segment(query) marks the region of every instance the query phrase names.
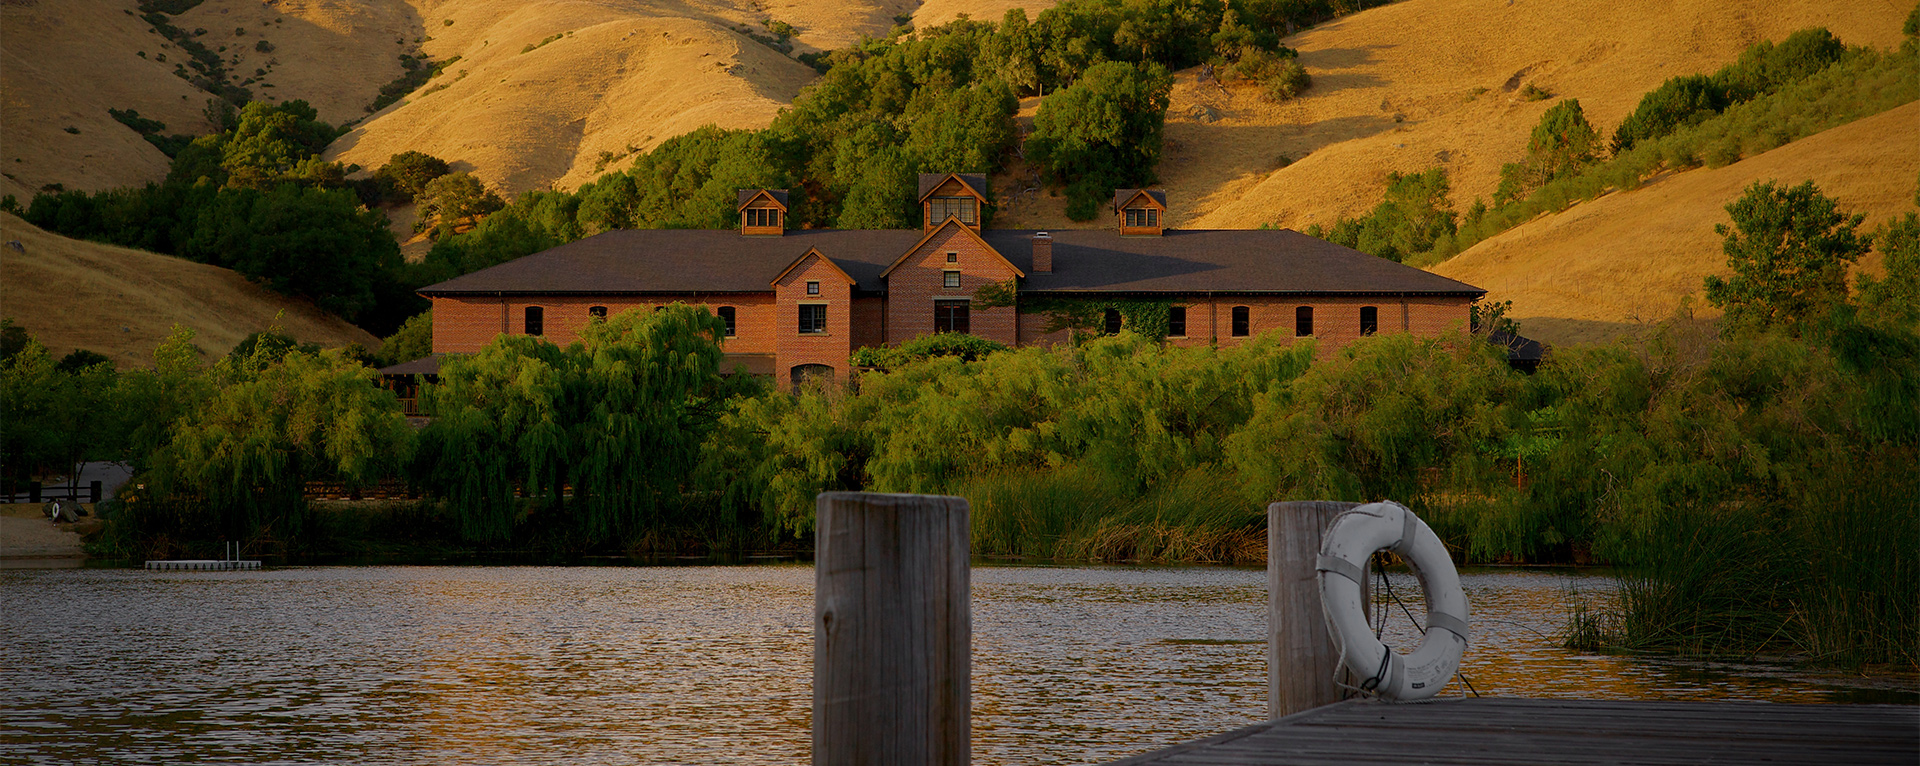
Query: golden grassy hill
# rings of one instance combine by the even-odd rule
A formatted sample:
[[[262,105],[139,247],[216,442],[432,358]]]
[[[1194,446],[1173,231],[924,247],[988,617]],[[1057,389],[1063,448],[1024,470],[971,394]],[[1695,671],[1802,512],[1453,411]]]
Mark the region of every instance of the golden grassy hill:
[[[1912,3],[1907,0],[1617,0],[1589,3],[1561,3],[1536,0],[1407,0],[1322,24],[1287,39],[1314,80],[1305,97],[1283,104],[1266,103],[1248,87],[1224,93],[1183,71],[1169,112],[1168,150],[1159,172],[1181,226],[1244,229],[1270,223],[1295,229],[1365,212],[1379,201],[1388,171],[1418,171],[1440,164],[1449,170],[1456,205],[1493,195],[1501,164],[1521,159],[1531,130],[1543,112],[1560,98],[1578,98],[1594,126],[1608,136],[1645,94],[1672,76],[1718,70],[1755,41],[1780,39],[1801,28],[1824,25],[1847,44],[1893,48]],[[1527,103],[1516,95],[1531,84],[1555,97]],[[1212,109],[1223,118],[1206,123],[1189,115],[1196,105]],[[1282,169],[1280,156],[1296,160]]]
[[[81,347],[108,355],[120,368],[151,367],[151,352],[177,322],[197,331],[197,345],[210,356],[223,355],[247,335],[277,324],[298,340],[332,346],[358,343],[372,350],[380,343],[373,336],[306,302],[280,296],[250,282],[231,270],[138,250],[76,240],[45,232],[10,214],[0,213],[0,242],[20,242],[22,249],[0,244],[0,314],[16,320],[57,356]]]
[[[1864,232],[1893,216],[1913,210],[1916,179],[1920,179],[1920,151],[1913,139],[1920,124],[1920,101],[1826,131],[1718,169],[1701,169],[1662,176],[1633,192],[1615,193],[1527,223],[1480,243],[1431,270],[1488,289],[1488,300],[1512,300],[1512,313],[1528,336],[1554,343],[1609,340],[1670,316],[1689,295],[1697,308],[1706,309],[1701,282],[1707,274],[1726,272],[1722,241],[1712,227],[1730,220],[1723,208],[1754,182],[1774,180],[1791,185],[1810,180],[1848,212],[1866,214]]]
[[[186,57],[134,15],[135,0],[8,0],[0,3],[0,174],[0,194],[13,194],[24,203],[44,185],[58,183],[69,189],[95,190],[141,184],[164,177],[168,161],[165,155],[109,116],[108,109],[137,109],[143,117],[166,122],[169,132],[199,134],[211,129],[201,115],[208,96],[171,72]]]
[[[1040,12],[1057,4],[1057,0],[924,0],[913,13],[912,20],[915,26],[921,28],[935,26],[955,20],[962,12],[974,20],[997,23],[1003,18],[1006,11],[1015,7],[1025,9],[1030,20]]]
[[[224,56],[235,83],[257,79],[247,86],[258,100],[270,102],[305,100],[317,110],[322,120],[337,125],[365,117],[380,88],[404,73],[398,56],[417,52],[421,41],[434,32],[425,30],[415,3],[399,0],[223,0],[208,0],[173,19],[172,25],[191,32],[207,30],[194,39]],[[258,50],[262,41],[268,43],[269,51]]]
[[[743,27],[762,34],[768,18],[797,27],[796,50],[842,47],[867,34],[884,34],[908,3],[855,0],[835,3],[630,0],[589,5],[565,1],[449,0],[422,6],[423,23],[432,36],[423,48],[436,62],[461,57],[429,85],[367,121],[329,149],[328,157],[373,168],[402,150],[420,150],[451,161],[508,195],[529,189],[572,188],[631,162],[634,154],[708,123],[730,128],[763,128],[815,75],[812,69],[744,35]]]

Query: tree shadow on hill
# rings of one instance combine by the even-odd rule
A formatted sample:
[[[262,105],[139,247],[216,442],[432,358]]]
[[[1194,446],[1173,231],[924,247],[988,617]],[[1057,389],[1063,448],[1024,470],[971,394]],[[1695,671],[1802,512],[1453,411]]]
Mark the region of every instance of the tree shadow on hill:
[[[1264,176],[1331,145],[1391,130],[1396,125],[1388,115],[1370,114],[1344,116],[1307,123],[1286,123],[1274,125],[1186,124],[1170,127],[1169,138],[1174,139],[1157,169],[1167,186],[1187,189],[1203,194],[1246,176]],[[1188,163],[1199,162],[1206,159],[1198,168],[1187,168]]]

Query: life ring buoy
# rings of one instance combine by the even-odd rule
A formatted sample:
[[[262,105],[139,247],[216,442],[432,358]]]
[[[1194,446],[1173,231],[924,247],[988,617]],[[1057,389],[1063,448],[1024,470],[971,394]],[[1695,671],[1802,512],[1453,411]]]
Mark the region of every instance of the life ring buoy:
[[[1418,700],[1435,696],[1458,669],[1470,633],[1468,605],[1450,556],[1436,534],[1410,510],[1392,501],[1357,506],[1336,518],[1326,531],[1316,564],[1323,610],[1337,648],[1341,650],[1345,666],[1361,683],[1362,690],[1390,700]],[[1368,623],[1361,597],[1368,559],[1383,547],[1408,560],[1426,593],[1427,621],[1421,643],[1410,655],[1400,655],[1379,642]]]

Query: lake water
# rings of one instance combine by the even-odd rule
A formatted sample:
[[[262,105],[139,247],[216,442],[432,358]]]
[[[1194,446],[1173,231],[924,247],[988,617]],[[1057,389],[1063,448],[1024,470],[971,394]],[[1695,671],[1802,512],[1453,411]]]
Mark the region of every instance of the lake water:
[[[337,567],[226,573],[170,573],[97,569],[0,572],[0,763],[797,764],[809,761],[812,569],[802,564],[745,567]],[[1236,569],[980,567],[973,571],[973,744],[976,764],[1080,764],[1107,761],[1242,726],[1265,718],[1264,571]],[[1606,577],[1558,572],[1470,571],[1462,576],[1474,611],[1474,642],[1462,670],[1480,694],[1536,697],[1748,699],[1800,702],[1913,701],[1911,688],[1808,674],[1781,667],[1587,656],[1557,648],[1569,600],[1607,593]],[[1413,633],[1405,619],[1389,624],[1403,651]],[[1396,575],[1403,597],[1415,584]]]

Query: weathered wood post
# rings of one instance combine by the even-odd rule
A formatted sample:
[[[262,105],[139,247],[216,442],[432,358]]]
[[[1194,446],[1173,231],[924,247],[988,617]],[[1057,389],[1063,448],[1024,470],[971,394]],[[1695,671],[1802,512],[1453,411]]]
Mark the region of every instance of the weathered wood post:
[[[1359,504],[1346,502],[1305,501],[1271,503],[1268,508],[1268,615],[1269,715],[1272,720],[1342,700],[1342,694],[1334,679],[1339,657],[1324,619],[1315,564],[1324,531],[1339,514]]]
[[[963,497],[831,492],[817,497],[816,585],[813,705],[813,765],[818,766],[964,766],[970,763],[970,638],[969,505]]]

